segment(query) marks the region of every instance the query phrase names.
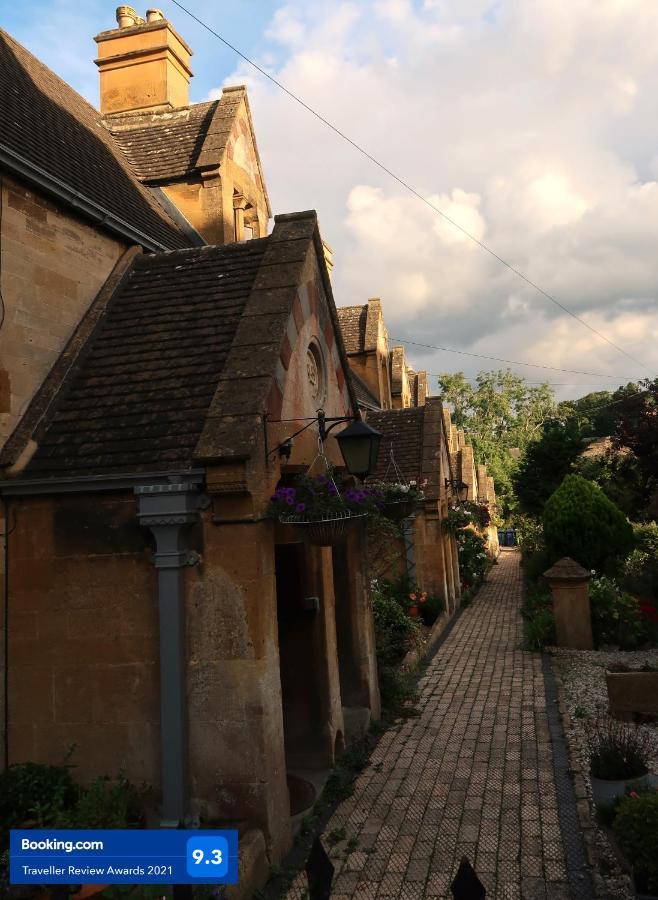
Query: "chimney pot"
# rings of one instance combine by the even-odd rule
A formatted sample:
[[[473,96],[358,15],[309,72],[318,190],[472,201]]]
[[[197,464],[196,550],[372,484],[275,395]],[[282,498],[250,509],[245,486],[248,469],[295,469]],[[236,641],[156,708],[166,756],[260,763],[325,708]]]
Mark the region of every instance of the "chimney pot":
[[[146,19],[147,23],[150,23],[163,20],[164,16],[163,12],[159,9],[155,8],[151,8],[146,11]]]
[[[136,24],[138,17],[136,12],[132,7],[124,5],[125,6],[119,6],[116,10],[116,18],[119,28],[126,28],[134,26]]]

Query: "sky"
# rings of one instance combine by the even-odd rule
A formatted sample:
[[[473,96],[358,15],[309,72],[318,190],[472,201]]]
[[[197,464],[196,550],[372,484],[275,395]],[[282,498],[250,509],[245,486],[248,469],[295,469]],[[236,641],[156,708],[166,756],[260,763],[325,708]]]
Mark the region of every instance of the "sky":
[[[658,5],[654,0],[357,0],[351,2],[252,0],[183,0],[186,6],[457,223],[634,358],[627,358],[539,293],[266,80],[170,1],[160,7],[194,50],[191,101],[215,97],[225,84],[247,83],[260,152],[274,213],[316,208],[323,236],[334,250],[334,292],[338,305],[355,305],[380,296],[390,337],[538,364],[612,376],[603,378],[512,365],[530,381],[550,380],[560,399],[658,374]],[[105,0],[0,1],[0,24],[92,102],[99,102],[93,35],[115,26],[115,5]],[[434,374],[462,370],[470,376],[499,364],[407,345],[409,362]]]

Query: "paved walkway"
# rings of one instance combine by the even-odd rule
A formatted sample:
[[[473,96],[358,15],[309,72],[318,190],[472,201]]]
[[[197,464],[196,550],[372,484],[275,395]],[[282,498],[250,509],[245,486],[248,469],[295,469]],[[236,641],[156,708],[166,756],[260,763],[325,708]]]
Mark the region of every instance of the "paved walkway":
[[[558,800],[568,803],[568,788],[556,781],[541,656],[519,650],[523,626],[518,612],[521,593],[518,554],[504,551],[473,604],[464,610],[420,681],[419,715],[384,733],[366,770],[357,778],[354,794],[337,808],[324,832],[325,846],[330,832],[345,829],[345,839],[332,850],[336,871],[332,895],[333,900],[352,898],[451,898],[450,885],[463,855],[470,859],[487,890],[487,898],[567,898],[591,896],[582,871],[574,873],[573,835],[563,840]],[[296,880],[288,895],[289,899],[304,897],[304,876]]]

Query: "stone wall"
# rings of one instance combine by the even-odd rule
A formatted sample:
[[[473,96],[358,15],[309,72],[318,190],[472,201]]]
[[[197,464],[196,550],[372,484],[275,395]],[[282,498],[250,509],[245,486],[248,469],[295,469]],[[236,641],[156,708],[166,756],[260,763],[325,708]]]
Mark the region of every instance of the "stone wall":
[[[16,425],[37,389],[53,365],[68,339],[127,246],[72,215],[41,195],[4,175],[0,187],[2,194],[2,292],[5,308],[5,320],[0,332],[0,448]]]
[[[132,781],[157,784],[159,757],[158,638],[157,578],[148,556],[148,538],[137,523],[134,497],[127,494],[107,496],[66,495],[58,497],[10,498],[9,573],[9,763],[28,761],[62,763],[73,744],[76,778],[89,779],[100,774],[116,774],[121,768]]]

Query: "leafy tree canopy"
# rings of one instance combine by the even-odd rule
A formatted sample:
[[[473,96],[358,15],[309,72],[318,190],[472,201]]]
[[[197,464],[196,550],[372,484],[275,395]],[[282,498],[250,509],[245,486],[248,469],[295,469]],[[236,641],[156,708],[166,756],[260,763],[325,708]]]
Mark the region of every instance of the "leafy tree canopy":
[[[558,404],[558,418],[575,422],[585,437],[604,437],[613,435],[616,431],[619,421],[622,406],[620,402],[637,394],[640,390],[640,385],[631,382],[611,392],[606,390],[590,393],[578,399],[563,401]]]
[[[546,501],[559,486],[584,448],[585,444],[580,429],[574,419],[565,423],[553,420],[543,425],[539,438],[528,445],[525,455],[514,473],[512,481],[520,508],[523,513],[541,517]]]
[[[508,370],[479,373],[472,384],[463,373],[445,373],[439,376],[439,385],[443,398],[452,408],[452,420],[457,427],[464,429],[473,448],[477,464],[485,464],[495,481],[498,500],[506,515],[514,501],[512,475],[517,465],[518,454],[511,452],[518,448],[522,454],[529,442],[541,432],[542,425],[556,414],[555,396],[548,384],[533,386],[527,384],[524,378]]]

